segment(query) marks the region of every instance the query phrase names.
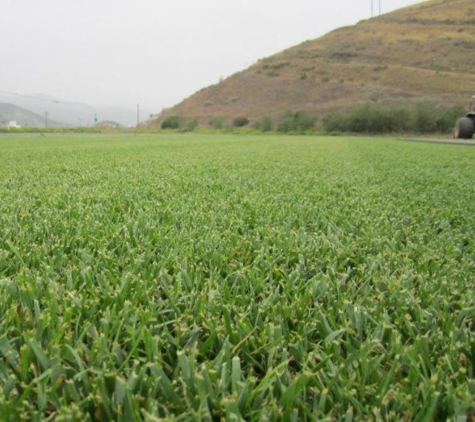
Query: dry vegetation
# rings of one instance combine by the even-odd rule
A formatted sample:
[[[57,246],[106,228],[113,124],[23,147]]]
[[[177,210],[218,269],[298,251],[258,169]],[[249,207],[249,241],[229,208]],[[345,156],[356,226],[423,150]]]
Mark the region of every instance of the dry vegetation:
[[[196,119],[201,124],[207,124],[212,117],[221,116],[231,121],[235,116],[246,115],[253,121],[265,115],[279,118],[285,109],[300,110],[321,116],[328,111],[362,102],[411,105],[419,103],[449,106],[466,106],[468,100],[475,91],[475,6],[472,0],[434,0],[361,22],[354,26],[341,28],[315,40],[305,42],[278,54],[261,60],[246,70],[230,77],[218,84],[199,91],[151,123],[159,125],[164,116],[173,114]]]

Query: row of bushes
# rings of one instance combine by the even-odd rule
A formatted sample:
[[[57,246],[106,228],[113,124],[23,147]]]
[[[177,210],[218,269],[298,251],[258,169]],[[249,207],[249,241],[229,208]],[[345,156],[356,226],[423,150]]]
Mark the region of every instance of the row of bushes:
[[[222,117],[216,117],[212,119],[211,119],[209,123],[209,126],[214,129],[221,129],[226,128],[226,120]],[[250,121],[246,116],[239,116],[235,118],[234,118],[232,123],[232,127],[238,128],[240,127],[244,127],[249,125]]]
[[[270,116],[265,116],[256,121],[253,125],[253,129],[263,132],[269,132],[275,130],[285,133],[301,133],[314,130],[315,126],[316,117],[307,115],[306,113],[300,111],[295,113],[288,109],[283,115],[278,125],[274,127],[274,122]],[[245,117],[239,117],[233,120],[233,127],[241,127],[246,126],[251,122]],[[210,121],[210,126],[215,129],[222,129],[225,122],[223,118],[215,118]]]
[[[173,129],[178,130],[182,132],[190,132],[195,130],[198,125],[196,120],[188,120],[183,118],[179,116],[174,115],[166,117],[161,124],[161,129]],[[214,129],[223,129],[227,126],[224,118],[220,117],[217,117],[212,119],[209,123],[210,127]],[[233,121],[233,127],[243,127],[247,126],[250,122],[248,118],[244,116],[237,116]]]
[[[462,116],[467,112],[463,109],[459,108],[439,108],[427,105],[418,105],[414,107],[392,106],[379,106],[372,104],[364,104],[352,108],[346,111],[337,111],[329,113],[323,118],[323,129],[327,132],[344,132],[373,134],[386,133],[402,133],[406,132],[423,134],[434,133],[446,134],[451,132],[458,117]]]
[[[163,129],[175,129],[184,132],[191,132],[195,130],[198,125],[196,119],[186,120],[178,116],[169,116],[162,122],[161,127]]]
[[[275,130],[286,133],[293,132],[303,132],[315,129],[315,117],[309,116],[303,112],[298,112],[294,113],[290,110],[285,112],[280,122]],[[197,126],[196,120],[187,120],[175,115],[166,117],[161,124],[161,129],[173,129],[181,131],[193,131]],[[227,124],[226,119],[222,117],[215,117],[209,121],[209,126],[213,129],[217,130],[235,128],[241,128],[249,126],[250,122],[249,118],[245,116],[238,116],[232,120],[232,126]],[[254,123],[253,128],[263,132],[268,132],[274,130],[274,124],[271,116],[265,116]]]
[[[428,105],[418,105],[413,107],[395,106],[382,106],[369,103],[353,107],[344,111],[337,111],[331,112],[324,116],[321,129],[325,132],[330,133],[340,132],[373,134],[392,133],[417,133],[422,134],[435,133],[446,134],[451,132],[457,119],[465,114],[465,110],[461,108],[441,108]],[[252,129],[263,132],[278,131],[284,133],[303,133],[315,131],[316,117],[301,111],[295,112],[286,110],[277,124],[270,116],[263,117],[253,123]],[[249,119],[244,116],[237,116],[230,126],[223,117],[215,117],[209,121],[209,126],[213,129],[219,130],[245,127],[250,125]],[[198,126],[195,120],[187,121],[175,116],[165,118],[161,126],[162,129],[178,129],[182,131],[192,131]]]

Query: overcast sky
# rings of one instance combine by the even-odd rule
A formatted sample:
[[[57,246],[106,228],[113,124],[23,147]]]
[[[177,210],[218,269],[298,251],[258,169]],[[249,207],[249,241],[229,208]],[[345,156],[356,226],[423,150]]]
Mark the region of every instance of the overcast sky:
[[[249,66],[259,59],[273,54],[309,39],[314,39],[334,29],[369,18],[371,13],[371,0],[0,0],[0,91],[18,93],[24,95],[42,93],[67,101],[78,101],[97,106],[108,105],[134,106],[139,102],[142,108],[157,112],[164,107],[173,105],[197,91]],[[383,13],[421,2],[420,0],[380,0]],[[379,0],[373,0],[374,15],[379,14]]]

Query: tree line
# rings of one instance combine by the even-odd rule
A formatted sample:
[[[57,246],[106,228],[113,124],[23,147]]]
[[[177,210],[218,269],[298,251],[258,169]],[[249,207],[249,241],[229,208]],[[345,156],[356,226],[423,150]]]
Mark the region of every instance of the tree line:
[[[412,107],[398,106],[382,106],[370,103],[365,103],[343,110],[331,111],[319,119],[314,115],[301,111],[286,110],[278,120],[267,115],[252,122],[247,116],[238,116],[231,120],[227,120],[223,117],[214,117],[208,123],[209,128],[216,130],[231,130],[235,128],[246,128],[262,132],[301,133],[313,133],[317,132],[332,133],[376,134],[397,133],[432,134],[434,133],[445,134],[451,133],[458,118],[465,115],[466,111],[459,107],[436,107],[431,105],[421,104]],[[194,131],[198,126],[197,121],[184,119],[178,116],[169,116],[161,124],[161,129],[174,129],[182,131]]]

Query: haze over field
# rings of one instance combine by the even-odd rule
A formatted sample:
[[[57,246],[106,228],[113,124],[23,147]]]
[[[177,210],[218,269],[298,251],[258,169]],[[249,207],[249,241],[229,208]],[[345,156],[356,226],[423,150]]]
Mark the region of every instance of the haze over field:
[[[318,37],[333,29],[371,17],[371,3],[374,15],[379,14],[379,5],[383,13],[422,2],[415,0],[341,0],[337,2],[298,0],[243,0],[239,2],[226,0],[177,0],[172,2],[144,0],[111,0],[71,2],[56,0],[35,1],[31,0],[5,0],[0,15],[0,37],[3,41],[0,71],[0,92],[26,95],[43,93],[65,101],[75,101],[102,106],[110,105],[134,107],[138,103],[145,109],[157,112],[180,101],[198,90],[247,67],[257,60],[304,41]]]

